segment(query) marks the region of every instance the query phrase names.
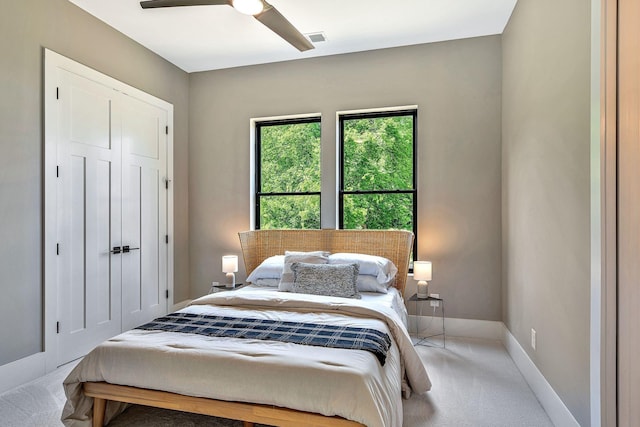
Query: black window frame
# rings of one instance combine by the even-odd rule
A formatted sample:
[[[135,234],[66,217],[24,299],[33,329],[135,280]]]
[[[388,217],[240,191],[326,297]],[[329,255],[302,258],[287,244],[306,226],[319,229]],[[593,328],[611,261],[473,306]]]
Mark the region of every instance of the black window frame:
[[[313,192],[261,192],[262,177],[261,148],[261,128],[271,126],[286,125],[312,123],[317,123],[321,125],[321,116],[312,116],[312,117],[280,119],[261,121],[257,121],[255,125],[255,172],[254,176],[255,194],[255,210],[254,229],[257,230],[261,229],[260,201],[261,197],[294,196],[319,196],[320,220],[320,225],[322,222],[322,202],[321,191]],[[322,177],[319,184],[322,185]],[[322,168],[320,172],[322,175]]]
[[[414,236],[413,255],[413,260],[418,260],[418,245],[417,230],[418,220],[417,161],[417,142],[418,138],[417,117],[417,109],[405,109],[401,110],[393,110],[370,112],[340,114],[338,119],[339,133],[339,162],[338,215],[338,225],[339,229],[344,229],[344,195],[375,194],[411,194],[413,197],[413,231]],[[413,120],[413,137],[412,146],[413,152],[413,188],[410,190],[387,190],[365,191],[344,191],[344,168],[345,164],[344,153],[344,124],[345,120],[351,120],[375,118],[397,117],[399,116],[412,116]]]

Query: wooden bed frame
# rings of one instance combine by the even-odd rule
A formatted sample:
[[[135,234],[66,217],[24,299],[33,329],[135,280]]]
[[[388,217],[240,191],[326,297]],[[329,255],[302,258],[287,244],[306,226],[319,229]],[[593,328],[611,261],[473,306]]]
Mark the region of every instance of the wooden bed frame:
[[[243,421],[244,427],[254,427],[254,423],[278,426],[297,427],[303,426],[326,427],[365,427],[363,424],[338,417],[329,417],[314,413],[305,412],[273,406],[239,402],[234,402],[189,396],[167,392],[112,384],[101,382],[88,382],[83,385],[84,394],[94,398],[93,415],[93,427],[103,427],[106,405],[108,400],[201,414]]]
[[[332,417],[280,407],[249,403],[224,401],[206,398],[188,396],[174,393],[99,382],[87,382],[83,384],[84,395],[94,398],[93,415],[93,427],[103,427],[107,401],[122,402],[195,413],[243,421],[245,427],[253,427],[255,423],[286,427],[365,427],[360,423],[339,417]],[[398,269],[395,286],[404,294],[413,242],[413,233],[399,230],[257,230],[239,233],[245,267],[247,275],[269,256],[282,254],[286,251],[305,251],[322,250],[334,253],[342,252],[361,253],[382,256],[394,262]]]

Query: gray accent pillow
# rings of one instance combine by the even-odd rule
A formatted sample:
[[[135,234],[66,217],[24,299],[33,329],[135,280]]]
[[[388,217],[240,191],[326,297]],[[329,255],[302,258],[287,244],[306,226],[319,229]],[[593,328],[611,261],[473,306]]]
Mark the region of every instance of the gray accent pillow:
[[[300,262],[312,264],[327,264],[329,253],[324,251],[301,252],[289,251],[285,251],[284,261],[282,273],[278,289],[280,291],[292,291],[294,279],[294,274],[291,269],[291,265],[295,262]]]
[[[294,275],[293,292],[307,294],[331,296],[360,299],[361,298],[356,285],[359,271],[359,267],[357,263],[332,265],[326,264],[312,264],[300,262],[294,262],[291,266]]]

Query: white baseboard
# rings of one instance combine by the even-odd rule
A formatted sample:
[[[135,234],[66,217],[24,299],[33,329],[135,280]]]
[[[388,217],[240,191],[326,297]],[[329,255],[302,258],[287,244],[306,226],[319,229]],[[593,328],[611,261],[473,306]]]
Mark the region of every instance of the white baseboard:
[[[572,426],[579,427],[579,424],[554,390],[533,362],[519,343],[507,328],[503,324],[503,333],[502,342],[506,349],[541,404],[555,425],[568,427]]]
[[[45,353],[41,352],[1,366],[0,367],[0,394],[45,375],[46,371],[45,364]]]
[[[452,318],[445,318],[444,324],[445,332],[447,337],[459,337],[478,338],[494,340],[502,340],[504,326],[502,322],[498,321],[490,321]],[[412,335],[416,333],[416,319],[419,319],[419,329],[422,333],[427,330],[429,334],[442,330],[442,317],[420,316],[410,315],[408,320],[409,324],[409,331]]]

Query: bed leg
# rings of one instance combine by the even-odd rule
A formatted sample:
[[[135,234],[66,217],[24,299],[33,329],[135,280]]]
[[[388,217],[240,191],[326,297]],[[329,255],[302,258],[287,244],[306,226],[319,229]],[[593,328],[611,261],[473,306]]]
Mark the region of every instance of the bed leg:
[[[243,427],[254,427],[254,423],[252,422],[244,421],[243,423]]]
[[[93,416],[93,427],[103,427],[104,423],[106,404],[106,400],[101,398],[94,397]]]

